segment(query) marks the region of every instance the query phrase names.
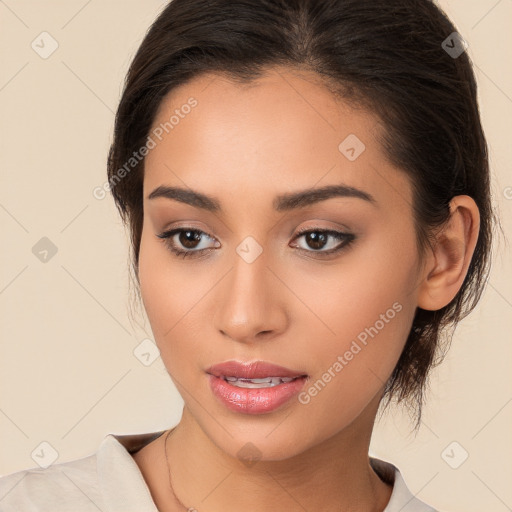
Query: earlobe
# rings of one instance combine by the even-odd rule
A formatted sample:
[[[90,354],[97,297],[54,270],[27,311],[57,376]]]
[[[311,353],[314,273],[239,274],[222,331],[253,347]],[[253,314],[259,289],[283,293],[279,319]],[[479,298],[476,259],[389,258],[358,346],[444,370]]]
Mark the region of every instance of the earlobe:
[[[480,223],[480,217],[479,210],[474,200],[467,195],[455,196],[450,203],[450,217],[445,226],[436,234],[429,265],[425,270],[425,276],[419,287],[418,300],[418,307],[433,311],[441,309],[451,302],[461,288],[465,278],[477,243]]]

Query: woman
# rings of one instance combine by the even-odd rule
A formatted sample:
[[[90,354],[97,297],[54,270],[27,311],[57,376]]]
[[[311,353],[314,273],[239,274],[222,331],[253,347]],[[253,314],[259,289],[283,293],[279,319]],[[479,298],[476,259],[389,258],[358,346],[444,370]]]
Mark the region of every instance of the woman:
[[[131,234],[133,271],[163,361],[185,404],[181,421],[169,430],[131,436],[106,436],[96,454],[70,462],[15,473],[0,480],[2,510],[217,511],[246,510],[424,512],[436,510],[412,495],[397,467],[367,454],[377,410],[395,401],[410,407],[418,427],[429,372],[445,349],[440,336],[475,307],[488,271],[493,215],[490,199],[486,143],[479,118],[475,80],[463,40],[441,10],[429,0],[390,1],[332,0],[172,0],[153,24],[132,62],[120,102],[108,164],[109,189]]]

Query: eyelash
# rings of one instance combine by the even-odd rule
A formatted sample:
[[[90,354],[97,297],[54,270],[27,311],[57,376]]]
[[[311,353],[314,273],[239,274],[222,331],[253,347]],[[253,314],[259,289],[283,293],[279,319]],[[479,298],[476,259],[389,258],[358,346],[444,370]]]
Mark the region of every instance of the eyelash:
[[[297,249],[302,252],[311,253],[322,255],[319,257],[327,257],[333,254],[340,252],[350,246],[356,239],[355,235],[338,231],[315,228],[303,228],[297,232],[293,240],[294,241],[304,235],[312,233],[317,233],[331,236],[342,241],[339,245],[334,248],[327,251],[318,251],[299,248]],[[214,250],[214,248],[208,248],[197,250],[184,250],[177,248],[171,238],[176,234],[184,232],[189,232],[206,236],[213,239],[209,234],[201,230],[193,228],[180,227],[155,235],[161,239],[168,249],[175,255],[182,258],[192,257],[196,258],[202,256],[207,252]]]

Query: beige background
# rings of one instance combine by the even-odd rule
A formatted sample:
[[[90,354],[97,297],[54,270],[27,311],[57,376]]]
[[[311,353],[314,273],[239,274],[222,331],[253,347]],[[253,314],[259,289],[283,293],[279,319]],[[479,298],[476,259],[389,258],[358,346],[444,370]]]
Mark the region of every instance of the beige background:
[[[58,452],[58,463],[92,454],[106,433],[135,433],[166,429],[180,419],[182,402],[159,358],[147,367],[132,352],[151,333],[149,324],[129,319],[128,241],[111,198],[95,199],[91,191],[106,182],[105,159],[110,142],[114,114],[127,67],[145,32],[165,2],[154,0],[82,0],[50,1],[0,0],[0,104],[1,108],[0,157],[1,166],[0,219],[3,249],[0,253],[1,352],[0,357],[0,475],[35,466],[31,455],[45,440]],[[493,273],[480,305],[457,329],[447,360],[433,375],[430,398],[418,436],[409,435],[408,419],[395,410],[376,425],[371,453],[397,464],[414,494],[445,512],[500,512],[512,509],[512,380],[511,376],[512,274],[510,248],[501,242],[496,248]],[[512,144],[511,0],[446,0],[441,3],[469,44],[468,51],[476,66],[482,116],[490,148],[494,200],[508,236],[512,222]],[[30,45],[45,30],[58,42],[58,49],[44,60]],[[58,250],[44,263],[31,251],[46,236]],[[455,470],[444,461],[460,461],[464,449],[470,456]]]

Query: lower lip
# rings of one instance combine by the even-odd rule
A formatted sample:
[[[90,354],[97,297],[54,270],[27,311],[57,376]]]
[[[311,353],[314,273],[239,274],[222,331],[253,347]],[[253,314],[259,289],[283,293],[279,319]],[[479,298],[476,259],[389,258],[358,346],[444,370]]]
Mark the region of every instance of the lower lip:
[[[249,414],[258,414],[267,413],[275,410],[299,393],[306,381],[306,377],[301,377],[287,383],[282,383],[276,386],[265,388],[243,388],[235,386],[220,377],[209,375],[210,386],[215,396],[229,409],[238,412]]]

